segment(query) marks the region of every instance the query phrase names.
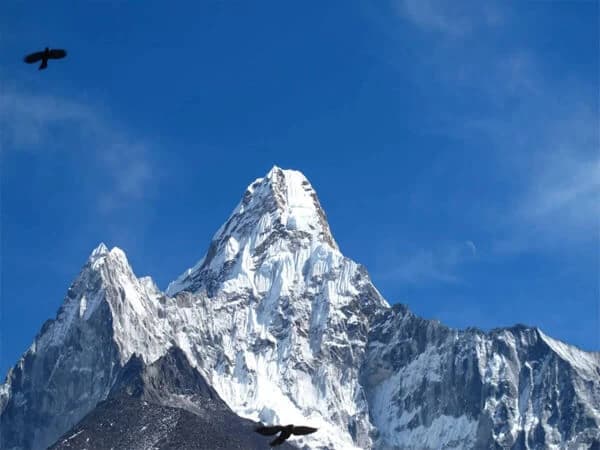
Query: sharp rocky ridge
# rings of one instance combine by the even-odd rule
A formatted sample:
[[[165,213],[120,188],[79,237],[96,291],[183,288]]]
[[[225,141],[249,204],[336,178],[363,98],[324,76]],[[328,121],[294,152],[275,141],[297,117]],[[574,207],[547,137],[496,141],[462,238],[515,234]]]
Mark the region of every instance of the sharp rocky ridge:
[[[55,319],[47,322],[0,388],[0,449],[43,449],[53,443],[98,408],[97,417],[104,417],[115,388],[132,359],[149,368],[177,348],[188,362],[237,416],[269,423],[300,423],[318,427],[320,431],[301,440],[307,449],[532,448],[580,449],[596,444],[600,438],[600,354],[584,351],[552,339],[535,327],[517,326],[485,333],[475,329],[453,330],[437,322],[418,318],[403,305],[390,306],[373,285],[364,267],[343,256],[335,241],[314,189],[300,172],[275,167],[264,177],[252,183],[226,223],[215,233],[205,257],[161,291],[149,277],[137,278],[120,248],[97,247],[70,288]],[[167,410],[165,405],[153,409],[149,417]]]

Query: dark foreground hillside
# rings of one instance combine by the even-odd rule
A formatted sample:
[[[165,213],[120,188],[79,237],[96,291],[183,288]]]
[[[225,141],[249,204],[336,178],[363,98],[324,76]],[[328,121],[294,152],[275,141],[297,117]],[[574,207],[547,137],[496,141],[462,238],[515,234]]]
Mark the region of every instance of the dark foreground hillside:
[[[113,449],[146,450],[150,449],[229,450],[256,450],[269,448],[268,442],[273,438],[261,436],[254,432],[255,422],[236,416],[198,372],[191,367],[182,352],[177,348],[172,348],[167,355],[148,367],[139,359],[135,357],[123,368],[109,397],[49,448],[55,450],[61,449],[94,450]],[[287,443],[277,448],[289,450],[295,448]]]

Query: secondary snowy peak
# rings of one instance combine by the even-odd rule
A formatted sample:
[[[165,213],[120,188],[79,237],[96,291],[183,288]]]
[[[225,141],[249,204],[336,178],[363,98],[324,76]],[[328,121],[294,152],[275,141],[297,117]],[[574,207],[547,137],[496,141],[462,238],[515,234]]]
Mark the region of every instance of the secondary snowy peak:
[[[55,319],[46,322],[30,347],[17,364],[9,371],[0,401],[0,448],[45,448],[104,398],[110,389],[115,371],[135,352],[143,353],[144,358],[155,360],[163,354],[168,346],[163,337],[156,329],[154,317],[159,306],[156,299],[159,294],[150,279],[139,280],[133,272],[123,251],[116,247],[110,250],[101,243],[90,255],[78,276],[69,288]]]
[[[300,248],[322,246],[339,253],[338,247],[332,235],[323,210],[320,205],[316,192],[303,174],[294,170],[284,170],[275,166],[262,178],[256,180],[247,187],[242,199],[226,222],[215,234],[206,256],[193,267],[189,269],[167,288],[167,294],[172,295],[182,290],[197,291],[201,286],[200,279],[210,279],[223,278],[223,271],[231,268],[236,260],[250,264],[252,259],[260,258],[268,248],[286,250],[294,252]]]
[[[40,350],[48,346],[58,346],[62,344],[78,321],[86,322],[90,320],[99,307],[106,299],[107,288],[124,280],[129,281],[135,277],[123,251],[115,246],[111,251],[102,242],[91,253],[77,278],[69,288],[63,303],[58,312],[55,320],[47,321],[36,339],[33,349]]]
[[[121,354],[121,362],[127,360],[133,352],[139,350],[139,344],[155,334],[148,332],[147,327],[152,328],[151,323],[159,307],[156,300],[162,294],[150,277],[139,278],[135,275],[123,250],[115,246],[110,251],[102,242],[91,254],[78,277],[68,290],[67,295],[54,321],[49,321],[36,341],[36,347],[58,346],[68,337],[72,329],[79,327],[90,321],[98,311],[102,310],[101,314],[109,315],[112,334]],[[148,347],[149,343],[144,341],[145,355],[152,359],[158,358],[163,352],[163,344],[158,348]]]

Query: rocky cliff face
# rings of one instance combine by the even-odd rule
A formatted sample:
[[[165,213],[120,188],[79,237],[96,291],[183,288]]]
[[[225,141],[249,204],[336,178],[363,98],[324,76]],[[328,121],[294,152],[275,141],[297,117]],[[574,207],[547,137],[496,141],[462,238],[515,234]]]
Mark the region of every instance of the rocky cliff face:
[[[320,431],[303,439],[308,448],[354,449],[455,448],[578,448],[600,438],[600,358],[597,353],[586,353],[549,338],[536,328],[516,327],[486,334],[476,330],[457,331],[416,317],[403,306],[390,307],[371,282],[365,269],[341,254],[313,189],[302,173],[276,168],[250,185],[228,221],[215,233],[206,256],[161,292],[149,278],[136,278],[122,250],[98,247],[69,291],[57,318],[45,325],[29,350],[10,373],[0,391],[0,448],[45,448],[108,397],[125,365],[135,353],[143,365],[151,365],[173,348],[181,349],[189,362],[237,415],[266,422],[301,423],[318,427]]]
[[[600,438],[599,418],[600,392],[600,359],[598,354],[586,353],[549,338],[538,329],[523,326],[494,330],[487,334],[475,329],[460,331],[450,329],[437,322],[420,319],[399,304],[371,328],[365,364],[361,373],[367,395],[373,425],[379,432],[375,448],[446,448],[511,449],[586,448]]]

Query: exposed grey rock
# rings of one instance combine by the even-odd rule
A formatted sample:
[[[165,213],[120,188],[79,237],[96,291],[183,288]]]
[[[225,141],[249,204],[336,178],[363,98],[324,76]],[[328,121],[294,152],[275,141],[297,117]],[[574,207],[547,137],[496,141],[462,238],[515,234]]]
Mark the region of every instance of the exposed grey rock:
[[[600,438],[598,409],[600,405],[599,355],[584,352],[551,339],[535,328],[520,325],[487,333],[474,329],[463,331],[452,330],[436,322],[418,318],[402,307],[397,307],[371,328],[367,356],[361,374],[369,402],[373,423],[379,432],[376,448],[404,449],[451,448],[509,448],[514,449],[587,448]]]

